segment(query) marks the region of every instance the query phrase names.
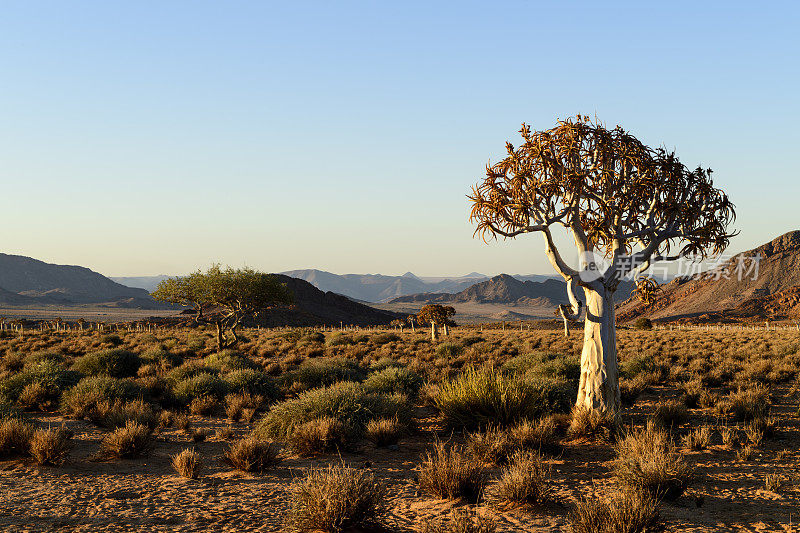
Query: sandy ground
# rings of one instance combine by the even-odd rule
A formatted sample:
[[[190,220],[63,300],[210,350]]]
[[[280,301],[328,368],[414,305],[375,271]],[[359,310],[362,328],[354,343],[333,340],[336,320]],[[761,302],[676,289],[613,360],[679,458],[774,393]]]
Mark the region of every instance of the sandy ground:
[[[41,467],[18,461],[0,462],[0,531],[30,531],[282,531],[283,517],[290,503],[291,481],[311,465],[325,465],[340,458],[329,455],[308,459],[288,454],[279,465],[261,476],[235,472],[218,461],[228,443],[213,435],[197,445],[179,429],[160,432],[151,454],[142,459],[95,462],[89,459],[104,432],[88,422],[65,420],[55,415],[40,415],[39,420],[43,425],[65,423],[75,431],[75,446],[67,463],[60,467]],[[662,504],[661,514],[665,530],[687,532],[744,531],[760,532],[791,531],[800,518],[800,461],[797,417],[786,420],[776,439],[767,441],[750,462],[737,461],[735,450],[722,446],[717,435],[712,448],[686,456],[697,466],[698,481],[676,502]],[[356,453],[342,455],[342,460],[354,467],[369,468],[390,487],[390,513],[384,523],[392,531],[415,531],[425,522],[465,504],[433,499],[418,492],[414,469],[435,435],[449,438],[433,415],[420,408],[419,433],[400,442],[399,450],[378,449],[368,444]],[[500,531],[568,531],[568,506],[579,497],[614,490],[608,466],[614,452],[608,444],[568,443],[560,456],[551,460],[555,487],[561,504],[501,512],[484,503],[477,506],[478,512],[493,517]],[[202,455],[205,465],[198,480],[185,480],[172,472],[169,456],[192,446]],[[671,393],[665,389],[648,394],[625,414],[636,421],[652,410],[653,401]],[[228,426],[224,418],[193,418],[193,427],[214,430]],[[764,477],[772,472],[782,475],[787,484],[777,493],[764,489]],[[775,414],[788,416],[796,408],[787,401],[773,407]],[[236,439],[250,430],[246,424],[233,424]],[[693,424],[703,413],[693,410]],[[782,449],[786,457],[777,459]]]
[[[80,307],[74,306],[68,307],[47,306],[38,308],[0,308],[0,315],[9,320],[19,319],[42,320],[50,320],[58,317],[71,322],[81,318],[93,322],[126,322],[142,320],[146,320],[151,317],[163,317],[178,316],[180,311],[170,310],[133,309],[93,306]]]

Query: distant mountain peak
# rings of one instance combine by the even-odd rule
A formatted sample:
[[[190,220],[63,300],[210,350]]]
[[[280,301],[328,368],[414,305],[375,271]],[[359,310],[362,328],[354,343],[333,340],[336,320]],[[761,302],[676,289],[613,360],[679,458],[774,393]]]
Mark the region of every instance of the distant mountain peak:
[[[400,276],[403,278],[410,278],[418,280],[421,279],[411,272],[409,271]]]

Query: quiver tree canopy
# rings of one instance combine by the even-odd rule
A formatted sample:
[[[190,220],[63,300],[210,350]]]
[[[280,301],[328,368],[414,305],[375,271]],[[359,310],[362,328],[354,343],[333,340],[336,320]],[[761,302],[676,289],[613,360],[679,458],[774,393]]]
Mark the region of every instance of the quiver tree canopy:
[[[735,218],[734,207],[724,192],[714,187],[711,170],[699,166],[692,171],[683,165],[675,154],[663,148],[652,149],[618,126],[611,129],[580,115],[543,131],[533,131],[525,123],[520,130],[522,141],[518,147],[506,142],[506,156],[499,162],[487,165],[484,179],[474,186],[469,196],[472,206],[470,220],[476,224],[476,233],[486,240],[497,237],[512,238],[525,233],[540,232],[544,237],[546,254],[553,267],[567,282],[567,294],[570,304],[562,315],[573,320],[580,315],[583,305],[575,289],[582,287],[587,300],[586,341],[582,355],[582,373],[578,404],[591,409],[617,409],[619,401],[614,325],[613,295],[622,277],[644,272],[655,262],[690,256],[701,258],[723,252],[733,234],[726,229]],[[555,227],[564,227],[575,243],[579,265],[570,265],[555,244],[552,232]],[[654,292],[653,286],[641,284],[639,293],[646,297]]]
[[[196,311],[195,318],[197,322],[211,322],[217,326],[218,345],[220,349],[236,344],[238,340],[236,329],[245,317],[254,316],[267,309],[279,305],[287,305],[292,303],[293,297],[287,287],[274,276],[256,271],[250,268],[236,269],[229,267],[223,270],[219,265],[214,265],[205,272],[199,270],[189,276],[169,278],[161,282],[151,296],[158,300],[191,307]],[[230,333],[231,338],[226,340],[226,332]]]

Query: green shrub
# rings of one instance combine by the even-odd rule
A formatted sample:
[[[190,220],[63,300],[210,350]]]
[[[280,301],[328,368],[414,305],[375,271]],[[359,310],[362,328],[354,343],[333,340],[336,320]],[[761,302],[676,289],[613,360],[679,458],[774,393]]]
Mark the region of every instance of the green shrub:
[[[240,369],[221,376],[227,390],[231,392],[241,392],[260,395],[270,401],[275,400],[278,396],[278,390],[273,378],[263,371],[252,369]]]
[[[334,358],[310,359],[304,361],[298,368],[281,377],[285,385],[297,387],[303,390],[329,385],[342,381],[360,381],[364,379],[364,371],[355,360],[338,357]]]
[[[73,369],[85,375],[91,376],[106,375],[119,378],[133,376],[141,365],[141,358],[136,354],[127,350],[116,348],[91,353],[78,358],[73,364]]]
[[[653,329],[653,323],[649,318],[641,317],[636,319],[633,325],[634,329],[641,330],[649,330]]]
[[[472,428],[489,424],[509,425],[527,419],[532,419],[563,410],[571,406],[572,390],[570,385],[552,380],[540,380],[532,382],[522,377],[501,372],[493,367],[487,366],[478,369],[470,367],[453,379],[442,382],[434,398],[434,402],[451,426],[460,426]]]
[[[343,333],[337,333],[328,338],[327,343],[328,346],[340,346],[351,345],[356,344],[355,340],[351,337]]]
[[[368,422],[376,418],[397,418],[405,424],[409,421],[410,406],[405,396],[395,394],[391,395],[367,391],[362,385],[351,382],[341,382],[330,386],[309,390],[292,399],[275,404],[257,424],[255,430],[256,434],[277,438],[288,438],[296,426],[315,419],[330,417],[340,421],[348,426],[358,435],[362,434]]]
[[[172,352],[168,350],[163,346],[157,346],[147,350],[140,356],[143,363],[154,364],[163,368],[171,368],[176,367],[181,364],[183,359],[181,355]]]
[[[118,379],[107,376],[95,376],[82,379],[78,384],[68,390],[62,395],[61,408],[66,415],[79,418],[94,414],[98,405],[102,402],[108,402],[130,400],[142,396],[142,389],[132,381],[127,379]]]
[[[576,357],[552,352],[534,352],[529,354],[515,357],[509,360],[501,367],[504,372],[513,373],[520,375],[524,374],[533,377],[544,377],[577,382],[580,376],[580,364]]]
[[[176,384],[173,390],[176,398],[178,401],[188,405],[196,398],[204,396],[212,396],[220,400],[227,393],[225,383],[216,375],[204,372],[185,379]]]
[[[118,335],[114,334],[105,334],[100,337],[100,342],[110,344],[114,346],[118,346],[123,343],[122,339]]]
[[[415,397],[423,383],[422,379],[418,374],[407,368],[391,366],[380,371],[371,373],[364,382],[363,384],[366,389],[373,392],[394,393],[403,393],[410,397]]]
[[[387,344],[391,342],[396,342],[400,340],[400,336],[394,333],[382,333],[372,337],[370,340],[375,344],[380,345]]]
[[[458,357],[462,354],[464,350],[464,345],[450,342],[443,342],[438,345],[435,350],[435,353],[437,357],[446,359],[450,360],[454,359]]]
[[[80,376],[77,372],[66,370],[58,363],[51,360],[44,359],[25,366],[25,368],[18,373],[0,381],[0,395],[6,398],[11,402],[16,402],[25,388],[34,384],[39,384],[47,399],[57,401],[63,391],[77,383]]]
[[[34,352],[25,357],[24,362],[25,366],[34,365],[44,362],[61,363],[64,359],[64,354],[60,352],[47,350],[41,351]]]
[[[181,365],[172,369],[166,373],[165,378],[168,382],[174,385],[187,379],[203,373],[213,373],[205,366],[202,361],[193,360],[185,362]]]
[[[257,367],[250,359],[238,352],[231,350],[223,350],[217,353],[212,354],[204,358],[203,362],[205,367],[218,373],[244,369],[252,369]]]
[[[300,342],[313,343],[325,343],[325,335],[320,332],[310,332],[301,336],[299,340]]]

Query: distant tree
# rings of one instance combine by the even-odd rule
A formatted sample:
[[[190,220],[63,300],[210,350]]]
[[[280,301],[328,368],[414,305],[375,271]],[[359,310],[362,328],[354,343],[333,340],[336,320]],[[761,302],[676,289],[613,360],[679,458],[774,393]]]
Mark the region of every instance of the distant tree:
[[[506,142],[507,156],[496,164],[487,166],[485,178],[473,188],[469,197],[472,203],[471,219],[476,225],[476,233],[485,238],[513,238],[525,233],[540,232],[544,236],[545,252],[553,267],[566,281],[569,306],[564,311],[565,318],[578,318],[584,306],[576,290],[582,287],[586,300],[586,317],[577,405],[596,411],[618,411],[620,404],[613,295],[622,278],[644,272],[656,261],[672,260],[691,255],[703,257],[724,251],[734,233],[729,233],[726,228],[735,218],[734,207],[725,193],[713,186],[710,169],[685,167],[674,153],[647,147],[620,127],[609,129],[584,117],[559,122],[549,130],[532,132],[524,123],[521,129],[522,143],[518,148]],[[570,266],[557,248],[551,230],[559,225],[567,229],[575,243],[580,261],[578,269]]]
[[[402,332],[404,327],[408,326],[408,322],[406,318],[399,318],[401,319],[396,319],[391,321],[389,325],[395,328],[399,328],[402,334]]]
[[[79,326],[80,331],[83,331],[86,321],[85,319],[81,317],[76,321],[78,326]]]
[[[438,333],[437,326],[440,325],[444,327],[447,335],[446,327],[456,324],[449,318],[455,314],[455,309],[450,306],[444,306],[437,304],[430,304],[422,307],[417,315],[417,321],[422,325],[427,324],[431,324],[431,339],[434,343],[438,338]]]
[[[213,323],[216,327],[218,350],[235,345],[238,341],[236,329],[244,318],[249,316],[254,317],[264,310],[277,305],[287,305],[293,302],[292,295],[284,284],[272,275],[259,272],[249,268],[239,269],[227,268],[223,270],[219,265],[214,265],[205,272],[199,270],[189,276],[169,278],[160,282],[152,296],[157,300],[191,307],[196,311],[195,318],[197,322]]]
[[[417,320],[417,316],[412,314],[407,317],[407,321],[408,321],[411,327],[413,334],[415,331],[415,323]]]

